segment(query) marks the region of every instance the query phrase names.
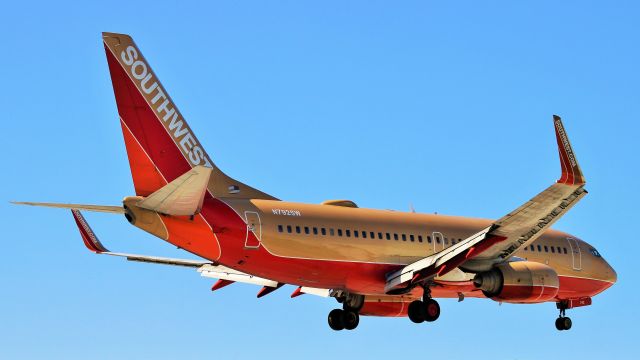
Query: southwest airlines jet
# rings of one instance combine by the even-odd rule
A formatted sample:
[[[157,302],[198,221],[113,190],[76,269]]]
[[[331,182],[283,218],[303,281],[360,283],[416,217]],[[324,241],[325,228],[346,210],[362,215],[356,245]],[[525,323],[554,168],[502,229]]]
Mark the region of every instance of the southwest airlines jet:
[[[568,330],[573,325],[565,310],[591,304],[592,298],[616,282],[617,274],[593,246],[573,235],[549,228],[586,194],[585,180],[560,118],[554,115],[553,120],[560,158],[561,172],[559,180],[516,209],[495,220],[360,208],[351,200],[330,200],[317,204],[286,202],[225,175],[213,162],[130,36],[103,32],[103,40],[136,195],[125,197],[120,206],[20,202],[19,204],[69,208],[86,247],[94,253],[122,257],[127,260],[191,267],[203,276],[217,279],[213,291],[237,282],[262,286],[257,295],[262,297],[288,284],[296,286],[291,298],[306,294],[335,298],[341,305],[328,314],[328,323],[332,330],[356,329],[361,316],[407,317],[414,323],[433,322],[441,315],[437,298],[487,298],[494,301],[523,304],[554,302],[560,313],[554,324],[558,330]],[[179,259],[111,252],[98,240],[79,210],[122,214],[133,225],[197,256],[203,260]]]

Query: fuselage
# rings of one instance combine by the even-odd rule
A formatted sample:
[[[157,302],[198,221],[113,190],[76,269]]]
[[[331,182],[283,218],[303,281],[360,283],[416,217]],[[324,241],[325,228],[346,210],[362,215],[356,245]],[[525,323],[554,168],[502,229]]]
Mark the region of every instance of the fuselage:
[[[208,197],[201,215],[215,235],[215,250],[194,251],[183,243],[176,245],[237,270],[283,283],[320,288],[341,289],[356,293],[383,296],[386,274],[410,263],[445,249],[488,226],[492,220],[463,217],[358,208],[352,207],[265,200],[213,199]],[[546,232],[531,245],[518,251],[516,257],[550,266],[557,272],[560,282],[557,300],[593,296],[613,285],[617,274],[592,246],[577,237],[559,231],[551,230]],[[484,296],[471,283],[472,274],[456,271],[437,279],[441,286],[434,288],[434,297],[457,297],[461,294],[473,297]],[[200,245],[199,249],[209,249]]]

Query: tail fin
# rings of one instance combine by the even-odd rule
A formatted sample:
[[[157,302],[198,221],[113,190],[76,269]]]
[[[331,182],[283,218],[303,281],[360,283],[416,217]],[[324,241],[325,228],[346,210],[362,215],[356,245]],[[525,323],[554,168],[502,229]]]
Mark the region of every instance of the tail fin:
[[[202,165],[213,169],[207,189],[217,197],[275,199],[275,198],[229,177],[216,167],[184,119],[131,37],[123,34],[103,33],[103,40],[110,72],[136,193],[141,196],[147,196],[188,171],[195,166]]]

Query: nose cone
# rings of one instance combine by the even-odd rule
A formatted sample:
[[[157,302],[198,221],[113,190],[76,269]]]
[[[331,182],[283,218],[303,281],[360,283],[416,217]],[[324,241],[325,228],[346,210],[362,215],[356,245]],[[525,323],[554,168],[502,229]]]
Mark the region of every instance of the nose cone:
[[[610,264],[606,263],[606,266],[607,268],[605,272],[604,280],[611,283],[612,286],[617,280],[617,274],[616,272]]]

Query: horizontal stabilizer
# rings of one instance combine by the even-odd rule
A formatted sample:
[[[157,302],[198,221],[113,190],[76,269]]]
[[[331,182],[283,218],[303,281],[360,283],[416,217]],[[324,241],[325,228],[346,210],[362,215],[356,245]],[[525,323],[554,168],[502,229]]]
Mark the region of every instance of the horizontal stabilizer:
[[[150,195],[136,205],[143,208],[167,215],[194,215],[199,213],[201,209],[212,169],[204,166],[196,166],[171,182]]]
[[[32,202],[10,202],[18,205],[23,205],[36,206],[58,208],[70,209],[83,210],[97,212],[104,212],[109,213],[124,214],[125,210],[122,206],[91,205],[83,204],[52,203]]]
[[[76,224],[86,247],[91,251],[95,253],[120,257],[123,257],[130,261],[161,264],[165,265],[169,265],[191,267],[198,267],[212,263],[208,261],[185,259],[181,259],[151,256],[134,254],[110,252],[99,240],[79,210],[73,209],[71,211]]]

